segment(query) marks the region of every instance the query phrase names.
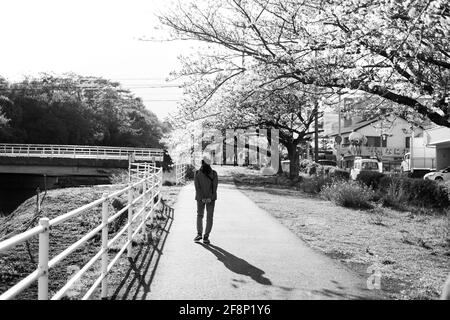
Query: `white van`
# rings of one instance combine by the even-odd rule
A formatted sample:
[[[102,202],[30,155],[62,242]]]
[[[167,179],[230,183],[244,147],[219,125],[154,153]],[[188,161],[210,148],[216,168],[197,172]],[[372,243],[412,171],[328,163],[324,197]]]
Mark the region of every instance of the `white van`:
[[[352,170],[351,168],[350,176],[352,180],[356,180],[356,179],[360,172],[365,171],[376,171],[381,173],[383,172],[382,163],[381,163],[377,161],[379,160],[370,158],[371,159],[364,159],[360,157],[356,157],[354,161],[354,164]]]
[[[420,157],[418,152],[414,152],[414,156],[412,158],[410,153],[406,153],[401,164],[401,168],[402,172],[412,172],[422,170],[430,171],[436,169],[436,152],[435,148],[427,148],[428,153],[422,152]]]

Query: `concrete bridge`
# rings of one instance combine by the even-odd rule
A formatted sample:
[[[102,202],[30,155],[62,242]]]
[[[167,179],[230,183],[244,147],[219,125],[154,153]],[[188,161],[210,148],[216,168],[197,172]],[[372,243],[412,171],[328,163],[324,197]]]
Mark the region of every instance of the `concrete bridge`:
[[[129,159],[138,162],[154,162],[163,160],[163,149],[96,146],[64,145],[22,144],[0,144],[0,173],[19,174],[45,175],[50,176],[105,176],[109,174],[112,169],[123,168],[128,168]]]

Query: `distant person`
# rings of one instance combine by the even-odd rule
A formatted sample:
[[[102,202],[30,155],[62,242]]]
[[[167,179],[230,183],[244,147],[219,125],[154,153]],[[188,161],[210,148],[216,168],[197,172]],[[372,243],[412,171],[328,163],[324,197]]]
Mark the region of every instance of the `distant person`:
[[[193,241],[198,242],[203,239],[203,243],[208,244],[210,243],[209,236],[212,228],[215,203],[217,198],[218,176],[216,171],[212,170],[211,166],[211,160],[207,157],[203,157],[201,168],[195,172],[194,183],[195,181],[195,189],[196,193],[195,198],[197,202],[197,235]],[[205,231],[203,235],[203,220],[205,208],[207,213]]]

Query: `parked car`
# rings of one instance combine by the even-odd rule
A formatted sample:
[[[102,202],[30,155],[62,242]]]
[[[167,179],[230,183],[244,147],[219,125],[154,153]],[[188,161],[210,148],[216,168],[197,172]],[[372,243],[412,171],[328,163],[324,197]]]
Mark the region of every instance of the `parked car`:
[[[377,159],[373,159],[371,158],[369,159],[357,157],[356,159],[355,157],[353,168],[351,169],[350,176],[352,180],[356,180],[356,179],[360,172],[365,171],[372,171],[383,172],[382,165]]]
[[[427,173],[424,177],[424,179],[428,180],[445,181],[450,181],[450,167],[448,167],[446,168],[438,171]]]

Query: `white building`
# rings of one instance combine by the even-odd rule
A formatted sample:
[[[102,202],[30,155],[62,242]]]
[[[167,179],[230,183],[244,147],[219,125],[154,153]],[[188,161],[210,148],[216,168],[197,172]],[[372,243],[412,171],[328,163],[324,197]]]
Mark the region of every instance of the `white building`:
[[[425,133],[427,140],[429,146],[436,146],[436,169],[440,170],[450,166],[450,128],[439,126],[434,126],[426,130]]]
[[[423,129],[418,128],[412,131],[411,126],[407,121],[402,118],[394,116],[389,116],[385,118],[377,118],[367,121],[348,122],[342,126],[341,131],[342,142],[340,152],[343,167],[348,168],[352,167],[354,157],[358,155],[364,157],[376,157],[384,162],[384,170],[389,171],[395,171],[400,170],[401,163],[405,154],[410,152],[412,147],[416,156],[426,152],[428,157],[433,157],[423,140]],[[353,132],[357,132],[366,137],[367,141],[359,147],[353,146],[350,142],[350,136]],[[335,131],[331,136],[336,137],[339,133]],[[336,144],[335,148],[337,154],[339,149]]]

